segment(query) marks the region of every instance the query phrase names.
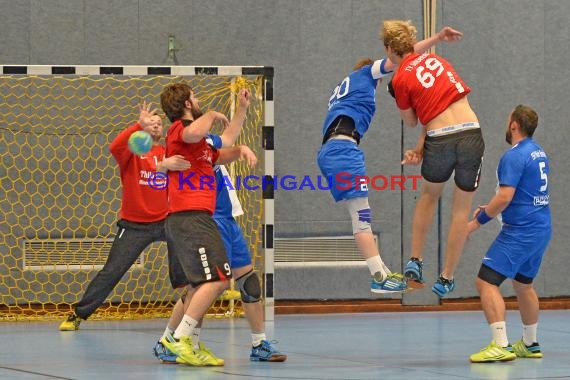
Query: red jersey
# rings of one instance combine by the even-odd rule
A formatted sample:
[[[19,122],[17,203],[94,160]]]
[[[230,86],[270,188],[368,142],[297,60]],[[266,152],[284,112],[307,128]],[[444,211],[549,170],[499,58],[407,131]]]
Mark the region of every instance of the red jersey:
[[[420,122],[424,126],[444,111],[453,103],[467,95],[471,90],[457,74],[451,64],[441,57],[434,54],[422,54],[412,53],[401,62],[392,80],[398,108],[402,110],[413,108]]]
[[[157,164],[165,158],[165,148],[159,144],[153,145],[151,151],[141,156],[134,155],[128,148],[128,140],[132,133],[143,129],[138,123],[122,131],[112,142],[109,148],[111,153],[119,165],[122,188],[122,198],[119,218],[134,222],[155,222],[165,219],[168,209],[167,189],[154,189],[149,185],[148,180],[152,173],[156,172]]]
[[[219,154],[217,150],[207,143],[205,137],[196,143],[187,143],[183,141],[182,134],[185,128],[191,128],[189,121],[177,120],[169,128],[166,140],[167,156],[180,155],[190,162],[191,167],[184,171],[168,171],[169,182],[168,186],[169,208],[170,213],[182,211],[198,210],[207,211],[212,215],[215,209],[216,197],[216,184],[213,164],[217,161]]]

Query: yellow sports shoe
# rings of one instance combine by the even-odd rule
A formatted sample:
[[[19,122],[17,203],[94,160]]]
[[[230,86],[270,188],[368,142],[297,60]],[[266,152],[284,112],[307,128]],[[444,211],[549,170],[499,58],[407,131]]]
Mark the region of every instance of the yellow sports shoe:
[[[67,319],[60,324],[59,329],[61,331],[75,331],[79,329],[79,326],[81,322],[81,318],[76,315],[75,313],[71,313],[67,318]]]
[[[470,361],[474,363],[481,363],[503,361],[510,361],[516,359],[517,356],[511,351],[496,344],[494,340],[493,340],[490,345],[476,353],[470,356]]]
[[[198,342],[199,349],[195,350],[196,355],[202,359],[203,365],[208,366],[223,366],[225,363],[224,359],[218,357],[209,349],[201,342]]]
[[[522,358],[542,358],[543,356],[541,349],[539,344],[535,342],[531,346],[527,346],[522,339],[513,344],[513,350],[517,357]]]
[[[197,356],[195,351],[194,351],[191,337],[187,336],[182,336],[178,341],[170,334],[162,337],[160,341],[163,345],[177,356],[176,362],[193,366],[204,366],[203,359]]]

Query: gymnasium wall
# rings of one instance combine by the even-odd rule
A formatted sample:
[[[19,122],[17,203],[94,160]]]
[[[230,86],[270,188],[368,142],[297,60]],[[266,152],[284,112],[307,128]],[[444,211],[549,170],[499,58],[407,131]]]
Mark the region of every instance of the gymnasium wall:
[[[180,46],[177,56],[179,65],[262,65],[275,67],[274,95],[275,101],[276,175],[318,176],[315,156],[321,141],[321,128],[330,91],[350,70],[357,57],[381,57],[384,49],[377,37],[381,20],[392,18],[411,19],[422,30],[422,1],[418,0],[160,0],[90,0],[76,1],[54,0],[0,0],[0,63],[5,64],[167,65],[167,37],[172,32]],[[570,223],[569,213],[561,203],[570,174],[563,160],[567,143],[565,128],[570,116],[563,92],[567,84],[567,73],[570,2],[563,0],[540,2],[529,0],[439,0],[438,5],[438,25],[452,25],[466,34],[460,43],[449,45],[438,45],[437,52],[450,60],[472,90],[469,100],[480,119],[487,145],[482,182],[474,203],[486,202],[494,192],[496,163],[507,146],[503,139],[506,117],[515,104],[526,103],[536,108],[542,118],[535,136],[549,154],[551,162],[550,187],[554,221],[554,237],[536,286],[541,296],[569,295],[570,291],[566,285],[564,235]],[[351,226],[344,208],[334,207],[327,191],[276,191],[276,237],[302,237],[350,234]],[[384,259],[392,269],[400,269],[409,252],[410,222],[418,191],[408,190],[402,194],[398,191],[372,191],[370,196],[374,231],[379,234]],[[377,113],[362,147],[365,151],[369,175],[399,175],[401,171],[402,130],[395,104],[381,87],[377,97]],[[476,296],[473,283],[482,255],[498,230],[498,225],[491,223],[468,241],[457,275],[458,285],[453,297]],[[290,292],[306,276],[301,272],[281,277],[276,271],[276,298],[304,298],[307,294]],[[426,251],[426,272],[428,281],[433,281],[437,272],[437,233],[434,227]],[[351,271],[365,291],[355,290],[354,297],[367,297],[367,270]],[[315,297],[350,298],[352,294],[338,293],[326,285],[314,292]],[[408,303],[437,302],[428,291],[404,296]],[[441,226],[446,233],[451,193],[448,188],[443,201]],[[403,147],[412,147],[418,135],[418,130],[404,130]],[[418,174],[419,168],[406,168],[404,174]]]

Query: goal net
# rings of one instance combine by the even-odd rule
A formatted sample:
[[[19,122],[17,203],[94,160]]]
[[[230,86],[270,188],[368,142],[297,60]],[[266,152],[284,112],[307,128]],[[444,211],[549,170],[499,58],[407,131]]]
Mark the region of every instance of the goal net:
[[[0,75],[0,148],[1,159],[0,178],[3,195],[0,199],[0,282],[0,320],[41,319],[58,318],[70,312],[74,304],[80,300],[87,286],[105,262],[117,229],[116,224],[120,207],[121,187],[118,167],[108,149],[110,143],[119,132],[138,120],[138,105],[143,99],[160,109],[159,93],[169,83],[182,81],[187,83],[197,92],[203,110],[214,109],[230,117],[236,104],[236,92],[245,87],[252,93],[252,100],[238,144],[246,144],[256,152],[260,161],[256,168],[250,170],[241,161],[230,165],[230,174],[237,176],[257,175],[261,178],[265,175],[264,144],[266,96],[269,68],[211,67],[97,67],[4,66]],[[167,316],[181,292],[172,290],[169,282],[166,243],[153,243],[140,256],[92,318],[116,319]],[[242,187],[237,193],[246,214],[238,218],[250,247],[254,265],[261,278],[265,279],[264,238],[264,197],[261,189],[254,191]],[[233,292],[217,300],[208,312],[209,316],[227,317],[241,314],[240,300]],[[167,118],[162,115],[166,131],[169,125]]]

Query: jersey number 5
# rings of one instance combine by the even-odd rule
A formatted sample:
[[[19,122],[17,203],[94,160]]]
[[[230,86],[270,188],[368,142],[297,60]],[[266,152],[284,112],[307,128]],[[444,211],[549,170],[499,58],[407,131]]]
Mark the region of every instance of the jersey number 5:
[[[548,183],[548,179],[547,174],[544,170],[546,166],[546,163],[544,162],[539,162],[539,166],[540,174],[541,179],[544,180],[544,185],[541,186],[539,190],[542,192],[546,191],[547,189]]]

